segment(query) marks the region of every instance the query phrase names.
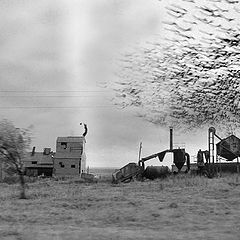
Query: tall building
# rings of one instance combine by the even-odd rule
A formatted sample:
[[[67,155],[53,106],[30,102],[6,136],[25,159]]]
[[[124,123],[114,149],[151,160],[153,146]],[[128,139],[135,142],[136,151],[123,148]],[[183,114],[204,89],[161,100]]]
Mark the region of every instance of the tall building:
[[[85,145],[86,141],[84,136],[76,137],[71,136],[69,137],[59,137],[57,138],[56,147],[56,152],[54,156],[54,174],[57,176],[79,175],[84,172],[86,171],[86,162]]]

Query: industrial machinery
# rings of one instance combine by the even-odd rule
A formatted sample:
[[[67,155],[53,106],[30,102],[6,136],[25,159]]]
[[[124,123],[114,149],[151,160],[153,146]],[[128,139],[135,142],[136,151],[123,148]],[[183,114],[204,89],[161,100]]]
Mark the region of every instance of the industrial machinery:
[[[188,153],[187,152],[186,153],[184,148],[181,148],[173,149],[173,129],[174,128],[170,127],[170,148],[167,150],[145,157],[140,160],[139,161],[139,165],[143,167],[144,170],[145,168],[145,162],[153,158],[159,157],[158,158],[160,162],[162,162],[166,154],[166,153],[170,152],[173,153],[173,161],[177,168],[179,172],[185,163],[186,163],[187,167],[187,173],[190,169],[190,157]]]
[[[238,174],[239,172],[239,167],[240,145],[240,139],[235,136],[236,135],[231,135],[228,137],[223,139],[216,134],[216,130],[213,126],[208,129],[208,150],[202,151],[201,148],[198,152],[197,157],[197,164],[198,170],[196,171],[200,174],[206,175],[209,177],[213,177],[217,172],[221,173],[222,169],[221,157],[227,161],[232,161],[237,158],[237,163],[236,165]],[[216,138],[221,141],[216,144],[216,152],[215,149],[215,138]],[[226,169],[228,164],[224,164],[224,168]],[[204,160],[205,157],[205,162]]]
[[[170,170],[168,166],[149,166],[144,170],[143,175],[142,177],[152,180],[156,179],[157,178],[163,178],[167,177],[170,173]]]
[[[159,178],[167,176],[170,172],[169,168],[165,166],[148,166],[145,170],[145,162],[153,158],[159,157],[158,158],[160,162],[162,162],[167,152],[169,152],[173,153],[174,163],[178,169],[179,172],[185,163],[187,164],[187,173],[190,169],[190,157],[188,153],[186,153],[184,148],[173,149],[173,128],[170,128],[170,149],[160,152],[151,155],[143,158],[140,158],[142,146],[140,143],[139,158],[138,165],[135,163],[130,163],[126,165],[112,174],[112,178],[114,183],[122,182],[126,182],[129,181],[134,178],[139,179],[143,179],[144,177],[150,179]]]
[[[239,173],[240,142],[240,140],[234,134],[224,139],[223,139],[218,136],[214,127],[210,127],[208,131],[208,150],[201,151],[203,150],[199,149],[197,156],[197,174],[204,175],[208,177],[212,177],[216,175],[216,173],[221,172],[224,164],[224,170],[228,167],[226,163],[221,163],[221,158],[223,158],[227,161],[232,161],[237,158],[237,172]],[[190,171],[190,158],[189,154],[185,150],[185,148],[173,148],[173,128],[170,128],[170,149],[156,153],[146,157],[141,158],[141,152],[142,146],[140,143],[139,157],[138,164],[134,163],[130,163],[118,170],[113,173],[113,182],[125,182],[129,181],[134,178],[139,179],[147,178],[150,179],[159,178],[167,176],[170,172],[168,167],[162,166],[148,166],[145,170],[145,162],[149,160],[154,158],[158,158],[160,162],[163,162],[165,155],[170,152],[173,153],[173,162],[176,166],[179,173],[185,163],[187,167],[186,172]],[[216,144],[216,152],[215,149],[215,138],[221,141]],[[230,167],[232,173],[233,165],[232,163]]]
[[[128,182],[135,178],[139,179],[139,181],[142,177],[143,172],[143,168],[135,163],[128,163],[128,164],[118,170],[115,171],[112,175],[112,181],[113,183],[124,182]]]

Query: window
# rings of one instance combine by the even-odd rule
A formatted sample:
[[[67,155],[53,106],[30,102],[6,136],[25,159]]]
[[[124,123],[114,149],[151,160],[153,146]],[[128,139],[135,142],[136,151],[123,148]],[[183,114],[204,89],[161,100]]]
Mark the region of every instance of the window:
[[[64,164],[61,162],[59,162],[60,167],[63,168],[64,168]]]
[[[61,142],[61,147],[64,149],[68,148],[67,147],[67,142]]]
[[[71,168],[75,168],[75,165],[71,165]]]
[[[37,161],[32,161],[32,164],[37,164]]]

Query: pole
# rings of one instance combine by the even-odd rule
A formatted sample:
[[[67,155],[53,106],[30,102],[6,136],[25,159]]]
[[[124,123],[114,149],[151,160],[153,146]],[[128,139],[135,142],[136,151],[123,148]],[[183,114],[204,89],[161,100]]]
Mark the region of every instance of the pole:
[[[216,131],[214,127],[210,127],[208,131],[208,141],[209,157],[209,168],[208,168],[211,173],[209,174],[211,174],[215,171],[214,166],[215,158],[214,160],[215,156],[214,158],[215,153],[214,148],[214,138]]]
[[[220,172],[220,176],[222,176],[222,169],[221,162],[221,158],[219,158],[219,162]]]
[[[173,127],[170,127],[170,151],[173,150]]]
[[[140,164],[141,156],[142,146],[142,142],[140,142],[139,150],[138,161]]]

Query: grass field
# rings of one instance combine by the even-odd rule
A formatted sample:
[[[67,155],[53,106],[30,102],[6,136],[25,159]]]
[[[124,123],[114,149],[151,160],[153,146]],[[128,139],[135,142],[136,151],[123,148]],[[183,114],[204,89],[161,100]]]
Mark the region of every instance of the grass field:
[[[18,184],[9,185],[5,183],[0,183],[0,240],[15,239],[19,240],[46,239],[74,239],[157,239],[208,239],[223,240],[240,239],[240,178],[235,175],[211,179],[187,176],[183,176],[174,176],[161,180],[138,182],[132,182],[125,184],[113,185],[106,179],[97,183],[84,183],[77,179],[59,180],[43,179],[33,183],[28,183],[27,194],[28,200],[18,200]]]

